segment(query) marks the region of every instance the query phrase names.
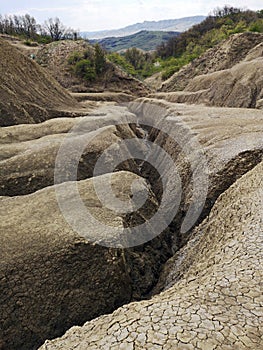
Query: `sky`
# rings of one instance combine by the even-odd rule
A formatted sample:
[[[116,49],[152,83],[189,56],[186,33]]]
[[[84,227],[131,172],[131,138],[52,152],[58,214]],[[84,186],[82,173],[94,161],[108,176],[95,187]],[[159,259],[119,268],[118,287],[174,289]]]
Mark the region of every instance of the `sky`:
[[[41,24],[47,19],[57,17],[68,27],[82,31],[95,31],[109,29],[117,29],[132,24],[145,21],[168,19],[174,19],[191,16],[200,15],[208,15],[214,8],[223,6],[226,4],[236,7],[254,10],[263,9],[262,0],[225,0],[47,0],[43,1],[33,0],[0,0],[0,14],[24,14],[28,13],[36,18],[37,22]]]

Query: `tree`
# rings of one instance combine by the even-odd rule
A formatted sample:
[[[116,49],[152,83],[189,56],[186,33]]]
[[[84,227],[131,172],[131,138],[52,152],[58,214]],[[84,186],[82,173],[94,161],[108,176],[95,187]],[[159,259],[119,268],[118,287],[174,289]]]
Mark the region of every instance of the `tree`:
[[[215,17],[221,17],[232,16],[232,15],[241,13],[243,11],[239,8],[235,8],[231,6],[226,5],[222,8],[218,8],[214,9],[213,13]]]
[[[37,24],[35,18],[31,16],[28,14],[27,14],[23,16],[22,15],[21,19],[23,30],[25,35],[29,38],[33,38],[36,36]]]
[[[18,35],[23,34],[23,24],[21,18],[21,16],[14,15],[13,18],[16,32]]]
[[[63,39],[61,38],[65,37],[68,32],[68,30],[65,26],[60,20],[60,19],[56,17],[57,18],[49,18],[46,22],[45,20],[44,27],[48,33],[51,37],[53,41],[57,41]]]
[[[96,72],[98,75],[104,72],[104,71],[106,67],[106,62],[105,53],[104,51],[98,43],[96,43],[95,46],[95,68]]]
[[[87,59],[82,59],[76,63],[74,67],[75,74],[80,77],[83,78],[88,81],[91,81],[96,79],[96,70],[95,70],[93,62]]]
[[[143,52],[140,50],[134,47],[129,49],[125,52],[125,59],[137,70],[142,69],[145,62],[145,58]]]

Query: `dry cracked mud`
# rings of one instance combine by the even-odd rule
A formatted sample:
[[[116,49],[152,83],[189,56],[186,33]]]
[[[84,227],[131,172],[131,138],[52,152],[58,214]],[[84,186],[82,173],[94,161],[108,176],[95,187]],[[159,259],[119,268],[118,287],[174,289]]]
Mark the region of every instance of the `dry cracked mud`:
[[[125,305],[109,315],[105,315],[87,323],[82,327],[73,327],[62,338],[51,341],[46,341],[40,350],[95,349],[111,350],[123,349],[128,350],[151,349],[209,350],[213,349],[228,350],[259,349],[263,348],[262,273],[263,256],[262,251],[262,203],[263,193],[262,181],[263,163],[261,163],[241,178],[218,198],[208,218],[193,231],[191,240],[169,265],[168,273],[164,280],[165,291],[149,300]]]
[[[201,349],[250,349],[262,347],[262,274],[260,268],[262,261],[262,183],[263,117],[260,110],[190,106],[143,98],[121,107],[111,104],[103,104],[85,117],[52,119],[43,123],[6,127],[1,129],[1,183],[3,211],[1,254],[7,256],[1,268],[1,285],[3,298],[1,339],[6,349],[35,349],[47,339],[62,335],[68,329],[99,316],[82,327],[74,327],[60,339],[46,342],[41,349]],[[67,189],[71,176],[63,179],[64,184],[54,185],[54,173],[57,152],[67,137],[73,150],[91,137],[95,137],[84,153],[82,171],[78,181],[86,205],[99,220],[122,227],[137,224],[153,215],[158,209],[163,189],[157,175],[149,168],[150,156],[147,146],[140,151],[146,160],[143,164],[133,160],[121,164],[114,174],[116,190],[120,196],[129,197],[131,182],[144,176],[143,186],[151,189],[147,206],[138,213],[117,216],[103,208],[92,189],[93,167],[102,151],[106,151],[106,163],[112,163],[112,155],[106,147],[115,142],[115,153],[128,155],[131,149],[124,149],[121,142],[131,138],[136,140],[135,147],[142,148],[142,142],[148,140],[159,146],[171,156],[182,179],[182,195],[180,208],[165,232],[151,241],[131,250],[106,248],[86,241],[67,224],[60,212],[54,193],[56,186]],[[198,219],[187,232],[182,233],[180,229],[191,204],[198,202],[192,180],[194,168],[205,172],[208,180],[206,197]],[[158,152],[152,158],[168,179],[167,186],[172,190],[177,178]],[[96,227],[86,224],[89,235],[97,235]],[[99,176],[102,190],[108,172]],[[106,230],[103,239],[109,239],[110,231]],[[104,316],[123,304],[127,304],[110,314]],[[62,164],[62,170],[67,170],[66,164]],[[200,162],[201,157],[205,157],[205,163]],[[70,202],[76,200],[69,194]],[[149,300],[130,303],[145,298]],[[137,186],[135,191],[140,192],[141,188]]]

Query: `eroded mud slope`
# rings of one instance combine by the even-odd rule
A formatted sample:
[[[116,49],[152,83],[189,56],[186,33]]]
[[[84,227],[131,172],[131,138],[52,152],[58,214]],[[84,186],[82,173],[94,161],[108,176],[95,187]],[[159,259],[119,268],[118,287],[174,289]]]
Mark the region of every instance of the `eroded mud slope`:
[[[262,336],[262,267],[263,261],[262,250],[263,246],[262,227],[262,181],[263,163],[260,164],[241,178],[218,198],[208,218],[192,232],[192,238],[186,247],[170,262],[164,284],[167,290],[149,300],[129,304],[120,308],[110,315],[106,315],[87,323],[82,327],[73,327],[62,338],[52,341],[46,341],[40,350],[73,349],[130,349],[186,349],[195,350],[212,349],[233,350],[258,349],[263,347]]]
[[[4,39],[0,38],[0,59],[1,63],[0,68],[0,126],[7,126],[16,124],[40,122],[56,116],[68,115],[73,110],[77,108],[77,101],[64,89],[43,69],[35,62],[28,57],[24,55],[16,48],[8,43]]]
[[[229,325],[232,314],[224,318],[226,304],[242,314],[241,321],[235,321],[244,341],[252,341],[252,332],[257,345],[259,332],[258,299],[257,293],[245,314],[241,294],[224,300],[223,281],[230,294],[239,284],[244,298],[249,297],[250,287],[258,285],[258,275],[253,264],[261,259],[257,250],[245,275],[253,276],[248,280],[243,277],[244,261],[237,256],[233,265],[230,256],[234,252],[250,256],[250,248],[242,243],[243,224],[249,235],[253,233],[258,247],[261,243],[256,230],[259,218],[255,208],[260,208],[255,188],[260,188],[259,174],[261,167],[255,168],[262,158],[263,120],[261,111],[254,110],[188,106],[150,99],[140,99],[129,104],[128,108],[106,104],[83,118],[59,118],[38,124],[12,126],[1,129],[1,181],[3,216],[1,223],[1,252],[2,326],[0,338],[6,349],[35,349],[47,339],[62,335],[70,327],[112,311],[123,304],[148,297],[152,293],[171,287],[168,291],[147,301],[131,304],[109,315],[88,323],[83,329],[89,336],[82,335],[82,329],[78,327],[79,339],[74,338],[74,328],[67,337],[44,346],[70,349],[73,345],[80,349],[137,348],[152,349],[154,345],[167,349],[187,343],[189,348],[210,346],[210,339],[216,338],[220,347],[233,345],[237,340]],[[115,169],[101,168],[101,172],[96,174],[103,198],[108,198],[109,194],[105,186],[112,170],[114,193],[123,200],[135,198],[146,189],[148,193],[148,199],[140,211],[119,214],[105,208],[94,190],[93,168],[104,151],[106,165],[111,165],[117,156],[120,161]],[[123,229],[135,227],[150,220],[158,211],[165,187],[169,194],[166,211],[174,210],[172,220],[159,236],[137,247],[125,249],[127,237],[122,237]],[[175,255],[176,261],[170,259],[156,287],[162,267],[171,256],[186,244],[190,237],[198,241],[200,234],[222,240],[220,244],[209,238],[203,249],[204,260],[192,261],[196,254]],[[77,184],[87,209],[98,221],[107,224],[104,232],[77,209],[77,198],[70,190],[72,184]],[[78,228],[86,230],[88,241],[66,221],[57,201],[57,188],[61,189],[65,204]],[[121,238],[122,248],[103,247],[99,243],[117,241]],[[63,160],[57,163],[57,155],[66,139],[68,141]],[[139,236],[148,238],[156,225],[149,224]],[[225,281],[228,271],[223,261],[228,261],[231,274],[232,287]],[[168,154],[175,166],[170,167],[160,149]],[[230,225],[232,215],[234,224],[231,232],[222,225],[222,216],[226,225]],[[176,196],[179,183],[176,171],[181,177],[181,198]],[[146,141],[153,142],[159,149],[152,152]],[[59,165],[59,172],[58,185],[54,184],[54,175]],[[78,170],[71,178],[74,161]],[[131,148],[123,141],[135,140]],[[193,312],[190,306],[200,315],[192,320]],[[161,179],[153,169],[154,165],[160,170]],[[206,335],[194,336],[199,328]],[[90,333],[96,323],[94,339]],[[250,212],[243,211],[247,201]],[[180,198],[178,209],[172,206]],[[216,311],[210,308],[218,300]],[[200,340],[200,344],[193,343],[191,338]],[[82,156],[77,157],[77,150],[82,150]],[[182,263],[175,272],[178,261]],[[226,214],[220,215],[225,206]],[[135,187],[131,194],[131,182]],[[228,239],[232,242],[227,249]],[[212,338],[210,331],[216,332]],[[190,282],[196,276],[196,281]],[[209,218],[202,222],[210,214]]]

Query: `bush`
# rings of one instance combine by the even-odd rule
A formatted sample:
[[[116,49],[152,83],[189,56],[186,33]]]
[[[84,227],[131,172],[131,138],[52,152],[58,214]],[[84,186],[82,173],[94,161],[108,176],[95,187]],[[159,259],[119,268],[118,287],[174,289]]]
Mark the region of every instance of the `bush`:
[[[260,19],[256,21],[250,25],[249,30],[249,31],[254,32],[256,32],[263,33],[263,19]]]
[[[238,33],[242,33],[246,31],[247,29],[247,25],[245,21],[243,20],[242,20],[238,22],[235,27],[230,33],[233,34]]]
[[[178,66],[172,66],[167,68],[163,71],[162,76],[162,80],[165,80],[169,78],[180,69]]]
[[[74,71],[76,75],[88,81],[92,81],[96,79],[96,72],[95,68],[93,64],[90,60],[86,59],[82,59],[76,63],[74,67]]]
[[[111,62],[119,66],[120,67],[129,74],[133,75],[134,77],[136,74],[136,72],[133,66],[128,62],[127,61],[124,56],[121,55],[117,53],[112,53],[107,56],[107,57]]]
[[[38,40],[36,41],[40,44],[48,44],[52,42],[52,39],[51,38],[47,36],[43,36],[39,35],[36,40]]]
[[[24,45],[32,47],[34,47],[38,46],[38,43],[30,40],[27,40],[23,42],[24,44]]]
[[[96,43],[95,46],[95,69],[97,74],[99,75],[103,73],[105,71],[106,67],[106,62],[105,53],[103,49],[102,49],[98,43]]]
[[[84,59],[88,59],[92,61],[94,61],[94,51],[92,49],[88,49],[84,51],[82,55],[83,60]]]
[[[83,60],[83,57],[81,53],[77,51],[75,51],[69,56],[68,61],[68,63],[71,65],[73,65],[80,61],[82,58]]]
[[[124,55],[127,62],[128,62],[133,66],[135,70],[139,70],[143,69],[143,66],[145,62],[145,57],[144,53],[140,50],[134,47],[127,50]]]

